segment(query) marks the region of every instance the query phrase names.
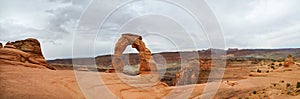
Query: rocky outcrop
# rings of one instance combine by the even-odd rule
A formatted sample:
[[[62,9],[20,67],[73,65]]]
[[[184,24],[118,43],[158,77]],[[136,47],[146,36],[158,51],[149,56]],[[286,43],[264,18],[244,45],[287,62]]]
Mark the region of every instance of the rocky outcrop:
[[[285,58],[284,65],[285,67],[289,67],[290,65],[294,64],[294,63],[292,55],[289,54],[286,59]]]
[[[0,44],[0,48],[4,47],[3,46],[1,42]]]
[[[148,72],[152,70],[152,71],[156,70],[156,65],[154,61],[152,59],[151,51],[147,48],[146,48],[145,44],[142,40],[142,37],[138,35],[134,34],[129,34],[130,33],[126,34],[122,34],[121,38],[118,41],[115,46],[114,52],[114,56],[112,62],[112,66],[118,71],[122,72],[124,66],[121,57],[123,53],[127,46],[131,45],[133,49],[134,48],[138,50],[137,51],[139,52],[140,72],[140,73],[144,73]]]
[[[8,41],[4,47],[5,48],[9,48],[16,49],[16,48],[13,43],[9,42]]]
[[[0,49],[0,60],[3,62],[7,62],[13,64],[19,62],[18,64],[26,64],[27,67],[34,67],[43,68],[56,69],[51,66],[48,65],[44,57],[43,56],[40,46],[40,44],[38,40],[32,38],[28,38],[30,39],[15,41],[17,42],[7,42],[5,46],[3,46],[5,47]]]
[[[173,85],[180,85],[195,84],[197,83],[199,76],[200,69],[199,68],[200,64],[198,60],[194,59],[195,60],[190,60],[188,65],[184,68],[178,72],[177,73],[174,79],[173,80]]]
[[[28,39],[16,41],[14,42],[12,42],[15,47],[20,50],[26,52],[30,54],[38,55],[39,56],[43,56],[40,45],[39,41],[37,39],[29,38]]]

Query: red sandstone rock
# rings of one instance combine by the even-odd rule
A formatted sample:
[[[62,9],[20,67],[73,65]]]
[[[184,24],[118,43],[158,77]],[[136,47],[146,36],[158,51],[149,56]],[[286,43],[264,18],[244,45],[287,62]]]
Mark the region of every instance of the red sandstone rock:
[[[44,57],[43,56],[40,46],[40,44],[38,40],[30,38],[30,39],[15,41],[17,42],[8,42],[5,46],[5,47],[0,49],[0,58],[1,60],[14,61],[11,63],[16,62],[18,62],[31,64],[38,65],[49,68],[54,70],[56,68],[52,68],[54,67],[48,65]],[[31,65],[31,66],[36,67],[36,66]],[[30,67],[30,65],[27,66]]]
[[[292,55],[289,54],[286,59],[285,58],[284,65],[285,67],[289,67],[290,65],[294,64],[294,63]]]
[[[8,41],[4,47],[5,48],[11,48],[16,49],[16,47],[12,44],[14,43],[9,42]]]
[[[191,60],[187,66],[183,69],[178,72],[175,76],[175,77],[172,82],[173,82],[173,85],[180,85],[195,84],[197,83],[199,76],[200,69],[199,68],[200,64],[198,60]]]
[[[121,38],[118,41],[115,46],[114,53],[114,57],[112,61],[112,66],[118,71],[123,71],[123,64],[121,58],[122,54],[126,48],[127,46],[132,45],[132,48],[136,48],[139,52],[140,62],[140,73],[144,73],[148,72],[152,70],[155,71],[156,69],[156,65],[154,61],[152,61],[152,56],[151,52],[148,48],[147,49],[145,44],[142,40],[142,37],[138,35],[132,34],[122,34]]]

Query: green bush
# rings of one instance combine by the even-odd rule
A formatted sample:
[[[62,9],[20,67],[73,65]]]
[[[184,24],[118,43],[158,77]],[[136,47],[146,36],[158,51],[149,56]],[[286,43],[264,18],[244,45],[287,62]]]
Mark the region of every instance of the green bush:
[[[261,73],[261,70],[259,69],[256,70],[258,71],[256,72]]]
[[[254,89],[253,94],[257,94],[257,90],[256,92]]]
[[[271,65],[276,65],[273,63],[271,63]]]
[[[288,83],[287,82],[286,87],[290,87],[291,85],[292,84]]]
[[[275,67],[273,66],[270,67],[273,69],[275,69]]]
[[[300,82],[297,82],[297,84],[296,88],[300,88]]]

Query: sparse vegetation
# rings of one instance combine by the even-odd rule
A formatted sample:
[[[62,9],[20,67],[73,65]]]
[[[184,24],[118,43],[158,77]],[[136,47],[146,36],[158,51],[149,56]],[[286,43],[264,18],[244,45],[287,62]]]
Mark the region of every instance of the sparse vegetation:
[[[259,69],[256,70],[258,71],[256,72],[261,73],[261,70]]]
[[[269,70],[267,70],[266,73],[269,73]]]
[[[279,63],[279,66],[282,66],[282,63]]]
[[[291,85],[292,84],[288,83],[287,82],[286,87],[290,87]]]
[[[275,69],[275,67],[273,66],[270,67],[273,69]]]
[[[282,83],[284,83],[284,80],[281,80],[283,81],[279,81]]]
[[[257,91],[255,90],[254,89],[253,94],[257,94]]]
[[[273,63],[271,63],[271,65],[276,65]]]
[[[300,88],[300,82],[297,82],[297,84],[296,88]]]

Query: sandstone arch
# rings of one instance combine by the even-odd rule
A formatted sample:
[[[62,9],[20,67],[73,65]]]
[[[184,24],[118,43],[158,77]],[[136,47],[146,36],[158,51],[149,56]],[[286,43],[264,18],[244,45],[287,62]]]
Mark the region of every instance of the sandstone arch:
[[[122,34],[121,38],[118,41],[115,46],[114,51],[114,56],[112,61],[112,65],[117,71],[122,72],[123,70],[123,64],[121,58],[121,57],[127,46],[131,45],[133,49],[134,48],[137,49],[138,53],[139,51],[140,61],[140,74],[142,73],[146,73],[150,71],[155,69],[156,67],[155,63],[156,62],[152,61],[151,51],[147,48],[145,44],[142,40],[142,36],[134,34],[126,33],[128,34]]]

